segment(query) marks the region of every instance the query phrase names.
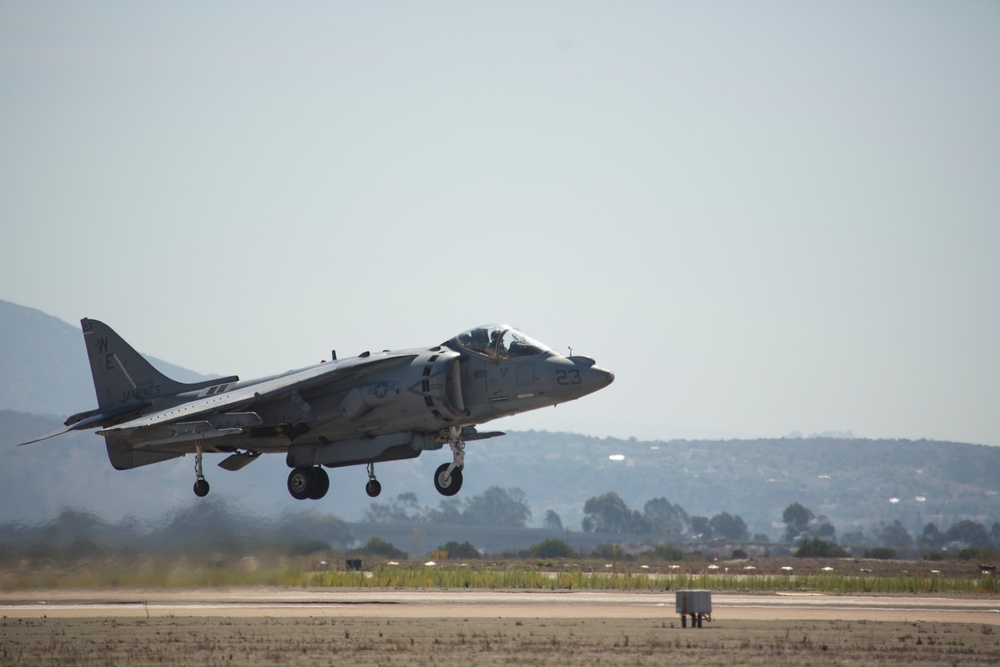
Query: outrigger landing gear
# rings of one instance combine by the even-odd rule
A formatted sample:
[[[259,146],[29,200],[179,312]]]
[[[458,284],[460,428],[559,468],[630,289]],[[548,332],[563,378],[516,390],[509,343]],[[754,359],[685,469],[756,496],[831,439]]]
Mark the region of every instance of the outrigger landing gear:
[[[440,465],[434,474],[434,482],[436,490],[444,496],[453,496],[459,492],[463,483],[464,453],[465,443],[461,438],[461,429],[457,427],[451,427],[448,432],[447,441],[453,454],[453,463]]]
[[[200,444],[196,444],[195,459],[194,469],[195,467],[196,481],[193,487],[195,495],[199,497],[205,497],[209,492],[210,488],[208,483],[203,474],[203,461],[202,463],[203,454],[202,449]]]
[[[368,496],[373,498],[379,496],[382,489],[381,484],[377,481],[374,470],[374,463],[367,463],[367,469],[369,480],[366,485],[365,489]]]

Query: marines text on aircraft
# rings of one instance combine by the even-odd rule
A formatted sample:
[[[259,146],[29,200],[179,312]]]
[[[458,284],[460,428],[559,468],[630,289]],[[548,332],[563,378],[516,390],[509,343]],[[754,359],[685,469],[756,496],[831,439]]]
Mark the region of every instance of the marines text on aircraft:
[[[195,453],[195,494],[205,496],[210,489],[202,468],[203,452],[229,454],[219,465],[226,470],[238,471],[264,453],[285,453],[290,472],[287,482],[289,492],[297,499],[321,499],[330,487],[326,468],[366,464],[368,473],[367,494],[375,498],[382,491],[373,466],[378,462],[415,458],[423,452],[449,446],[453,459],[437,468],[433,484],[443,496],[456,495],[462,484],[465,442],[504,435],[498,432],[478,432],[475,427],[491,420],[580,398],[609,385],[615,377],[586,356],[563,356],[508,325],[476,327],[432,348],[370,353],[326,363],[246,382],[235,376],[194,383],[181,383],[167,378],[103,322],[83,318],[82,325],[99,407],[67,418],[64,428],[30,442],[36,442],[72,430],[100,428],[112,466],[121,471]]]

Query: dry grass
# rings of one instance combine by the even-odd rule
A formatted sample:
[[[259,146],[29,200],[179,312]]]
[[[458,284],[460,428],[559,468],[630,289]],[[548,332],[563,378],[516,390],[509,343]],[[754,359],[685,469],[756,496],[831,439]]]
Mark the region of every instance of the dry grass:
[[[979,575],[976,564],[954,561],[947,562],[780,559],[672,564],[607,563],[591,561],[444,561],[433,566],[410,562],[391,565],[384,561],[366,561],[365,573],[343,570],[343,560],[280,556],[228,557],[216,554],[199,557],[135,555],[61,561],[23,561],[0,564],[0,590],[136,588],[159,589],[277,586],[286,587],[490,589],[521,590],[595,590],[662,591],[690,588],[746,593],[785,591],[811,591],[840,594],[890,593],[895,594],[1000,594],[1000,578]]]

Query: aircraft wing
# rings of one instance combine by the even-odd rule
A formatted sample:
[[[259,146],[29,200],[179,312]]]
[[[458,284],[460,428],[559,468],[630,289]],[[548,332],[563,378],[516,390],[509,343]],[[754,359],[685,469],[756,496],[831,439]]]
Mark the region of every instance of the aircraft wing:
[[[139,447],[166,444],[161,429],[155,428],[170,425],[178,427],[171,430],[170,441],[202,439],[240,432],[242,426],[251,425],[244,411],[256,403],[296,394],[300,391],[321,385],[339,382],[380,369],[395,366],[414,358],[414,354],[404,353],[363,357],[358,357],[325,363],[241,387],[222,393],[206,396],[168,409],[153,413],[98,431],[101,436],[129,436]],[[243,423],[229,428],[206,429],[207,423],[197,418],[216,413],[226,413]],[[144,431],[150,438],[139,437]]]

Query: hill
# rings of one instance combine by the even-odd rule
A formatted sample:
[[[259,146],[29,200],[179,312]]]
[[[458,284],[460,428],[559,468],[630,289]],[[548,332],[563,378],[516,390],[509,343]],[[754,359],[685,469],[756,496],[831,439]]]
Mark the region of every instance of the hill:
[[[567,528],[579,529],[586,499],[615,490],[630,507],[641,510],[646,501],[662,496],[694,515],[739,514],[753,531],[779,536],[783,509],[795,501],[829,518],[840,534],[856,528],[899,520],[911,534],[918,534],[925,523],[940,519],[943,526],[967,517],[988,526],[1000,519],[1000,449],[959,443],[857,440],[689,441],[656,442],[593,438],[565,433],[513,432],[505,437],[468,445],[465,485],[458,501],[480,494],[492,486],[523,489],[532,512],[531,525],[539,525],[547,510],[555,510]],[[5,449],[0,474],[0,522],[48,520],[65,507],[79,508],[115,520],[128,514],[151,519],[169,510],[194,504],[192,461],[190,457],[129,471],[114,471],[108,463],[101,438],[87,431],[26,447]],[[294,501],[284,488],[287,469],[281,456],[266,456],[236,474],[211,465],[223,457],[210,454],[206,459],[212,494],[265,517],[314,507],[352,521],[360,519],[372,501],[362,491],[366,477],[362,468],[331,469],[331,493],[320,503]],[[377,470],[385,492],[378,502],[390,502],[401,493],[414,493],[419,504],[436,508],[442,500],[431,487],[432,470],[447,456],[429,452],[418,459],[379,465]],[[0,410],[0,430],[5,440],[53,430],[59,422],[42,417]]]
[[[20,412],[53,415],[63,418],[69,414],[95,407],[94,390],[82,334],[79,326],[74,326],[34,309],[0,300],[0,408]],[[147,357],[154,366],[173,378],[183,381],[194,381],[208,377],[151,357]]]
[[[712,516],[723,511],[742,516],[751,532],[779,536],[783,509],[795,501],[828,518],[840,533],[898,519],[913,535],[927,522],[940,520],[942,527],[965,517],[989,526],[1000,517],[1000,448],[949,442],[848,439],[844,438],[656,442],[531,431],[468,444],[464,488],[457,501],[479,495],[492,486],[523,489],[533,515],[528,525],[540,525],[547,510],[556,511],[566,528],[579,529],[586,499],[614,490],[631,508],[641,510],[647,501],[662,496],[693,515]],[[32,309],[0,301],[0,411],[0,523],[49,521],[67,507],[95,513],[114,522],[127,515],[151,519],[194,504],[192,459],[188,457],[130,471],[114,471],[109,464],[102,439],[91,432],[77,432],[31,446],[15,448],[10,445],[56,429],[69,412],[94,407],[93,389],[79,329]],[[282,456],[265,456],[238,473],[223,471],[213,465],[222,456],[208,455],[205,463],[214,498],[223,498],[250,513],[265,517],[305,510],[332,512],[347,520],[360,520],[372,502],[362,491],[366,476],[362,467],[331,470],[331,493],[319,503],[293,501],[285,487],[287,469]],[[436,508],[442,500],[431,487],[432,470],[449,456],[444,452],[430,452],[415,460],[380,464],[377,471],[385,492],[378,502],[390,502],[401,493],[415,493],[419,504]],[[204,377],[157,360],[163,371],[184,381]]]

